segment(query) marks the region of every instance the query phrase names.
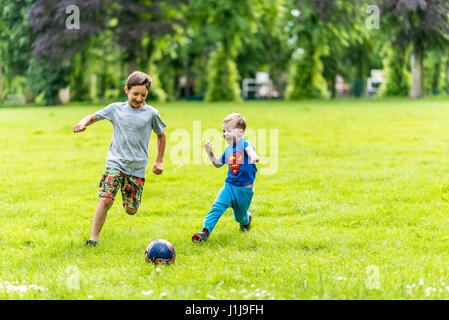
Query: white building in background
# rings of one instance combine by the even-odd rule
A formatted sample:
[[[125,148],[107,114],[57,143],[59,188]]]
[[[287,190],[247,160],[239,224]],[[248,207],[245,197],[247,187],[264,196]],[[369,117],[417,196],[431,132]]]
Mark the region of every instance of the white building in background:
[[[24,94],[8,94],[7,97],[6,102],[7,106],[8,104],[15,105],[25,105],[26,103],[26,98]]]
[[[256,79],[247,78],[242,80],[242,95],[244,99],[248,99],[250,96],[252,92],[255,99],[266,98],[270,99],[279,97],[279,93],[273,85],[273,83],[269,76],[268,72],[256,72]]]
[[[385,82],[385,80],[382,75],[383,75],[383,70],[376,69],[372,69],[371,72],[371,77],[367,79],[366,95],[368,96],[372,96],[376,94],[380,91],[380,88],[381,84]]]

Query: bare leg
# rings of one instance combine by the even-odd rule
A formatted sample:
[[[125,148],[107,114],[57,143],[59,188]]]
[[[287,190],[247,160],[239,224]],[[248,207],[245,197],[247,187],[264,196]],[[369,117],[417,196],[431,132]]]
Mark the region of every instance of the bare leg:
[[[99,201],[98,205],[94,213],[94,215],[92,225],[92,229],[91,233],[90,240],[98,241],[99,234],[106,219],[107,213],[107,212],[111,207],[113,204],[114,200],[113,200],[109,198],[104,198],[102,197]]]

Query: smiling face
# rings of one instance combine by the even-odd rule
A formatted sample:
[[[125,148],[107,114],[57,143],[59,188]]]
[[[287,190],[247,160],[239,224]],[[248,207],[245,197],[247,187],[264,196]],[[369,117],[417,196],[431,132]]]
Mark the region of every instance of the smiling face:
[[[236,120],[231,120],[233,121],[228,121],[224,122],[222,127],[223,129],[222,133],[223,137],[230,146],[235,145],[243,136],[243,134],[244,130],[240,128],[236,128],[235,126],[236,124]]]
[[[128,96],[129,103],[132,107],[137,109],[143,107],[145,103],[146,98],[148,94],[148,90],[146,86],[144,85],[136,85],[138,86],[134,86],[130,89],[129,90],[127,86],[124,87],[125,91]]]

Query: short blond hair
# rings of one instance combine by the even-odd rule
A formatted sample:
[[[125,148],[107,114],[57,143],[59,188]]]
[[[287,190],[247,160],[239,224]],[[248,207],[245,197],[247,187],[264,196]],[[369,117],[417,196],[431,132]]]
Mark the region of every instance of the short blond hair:
[[[230,122],[236,120],[235,124],[235,128],[243,129],[244,132],[246,128],[246,121],[244,117],[241,114],[237,113],[233,113],[224,118],[223,123],[228,122]]]

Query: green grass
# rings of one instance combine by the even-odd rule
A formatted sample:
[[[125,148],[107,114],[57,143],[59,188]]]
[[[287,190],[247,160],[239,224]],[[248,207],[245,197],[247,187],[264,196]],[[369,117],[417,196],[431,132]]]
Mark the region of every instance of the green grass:
[[[150,143],[150,159],[141,207],[135,217],[124,213],[119,195],[109,213],[97,248],[86,248],[83,243],[89,237],[93,213],[98,201],[96,193],[112,134],[112,125],[107,121],[98,122],[79,135],[72,133],[70,128],[83,117],[100,109],[102,105],[74,105],[62,107],[0,108],[0,178],[2,182],[0,201],[0,299],[440,299],[449,298],[449,170],[449,101],[445,99],[420,100],[393,99],[389,100],[344,100],[330,101],[218,103],[155,103],[165,121],[168,140],[163,175],[156,176],[150,172],[157,148],[154,134]],[[172,134],[176,129],[185,129],[190,135],[190,148],[195,144],[202,149],[203,142],[193,141],[193,123],[200,120],[202,131],[221,128],[221,120],[230,112],[240,112],[246,117],[249,129],[266,131],[267,155],[259,154],[263,159],[277,154],[271,149],[269,129],[278,129],[278,169],[275,175],[258,174],[251,210],[255,215],[250,233],[240,233],[230,209],[225,213],[204,246],[191,243],[191,235],[201,229],[202,222],[224,181],[227,169],[204,164],[185,163],[181,165],[172,161],[171,151],[178,143]],[[177,254],[175,264],[156,268],[145,261],[144,250],[148,242],[161,237],[172,242]],[[265,161],[258,165],[259,173],[270,164]],[[20,293],[20,284],[28,289]]]

